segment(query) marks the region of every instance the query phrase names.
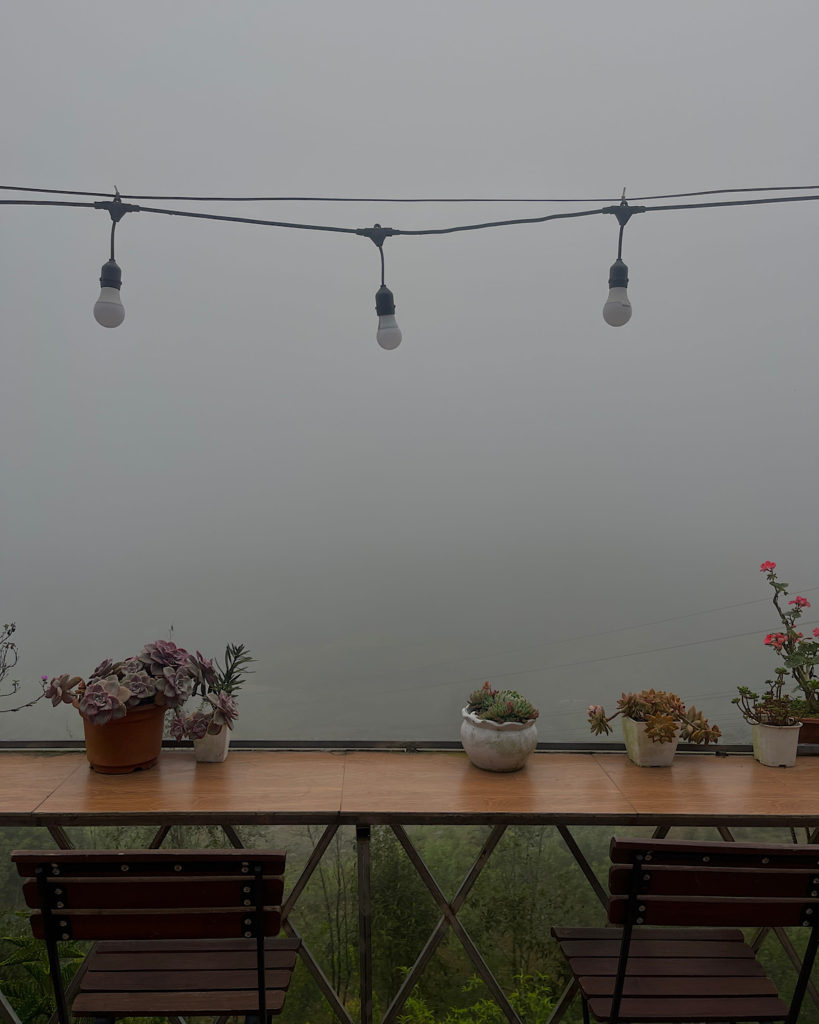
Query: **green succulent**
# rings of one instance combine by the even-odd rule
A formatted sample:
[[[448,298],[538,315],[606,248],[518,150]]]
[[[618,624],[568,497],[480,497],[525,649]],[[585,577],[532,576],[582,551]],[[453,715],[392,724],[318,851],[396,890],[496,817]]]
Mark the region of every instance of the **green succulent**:
[[[468,698],[467,710],[482,719],[499,723],[508,722],[518,722],[523,723],[538,718],[539,712],[529,700],[516,691],[509,689],[493,690],[487,680],[481,688],[472,692]]]

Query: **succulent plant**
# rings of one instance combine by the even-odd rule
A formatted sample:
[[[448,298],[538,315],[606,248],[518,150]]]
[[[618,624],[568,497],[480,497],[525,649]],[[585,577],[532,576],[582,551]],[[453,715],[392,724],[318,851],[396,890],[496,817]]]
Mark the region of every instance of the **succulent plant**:
[[[203,658],[199,652],[190,661],[193,673],[197,680],[193,687],[193,693],[199,691],[202,697],[201,708],[186,716],[178,713],[171,725],[171,732],[174,738],[202,739],[206,733],[217,734],[224,728],[232,729],[240,711],[234,696],[244,683],[246,674],[252,671],[249,666],[254,660],[244,644],[227,644],[225,650],[224,667]]]
[[[205,684],[213,670],[212,665],[198,653],[194,656],[172,642],[159,640],[145,645],[139,655],[119,661],[104,659],[89,675],[87,682],[79,676],[60,675],[44,682],[43,694],[55,706],[61,703],[71,703],[91,722],[101,724],[123,717],[131,709],[151,704],[178,710],[188,699],[196,686]]]
[[[646,724],[646,734],[654,742],[664,743],[672,742],[678,729],[680,740],[697,744],[716,743],[721,735],[719,727],[710,725],[702,712],[692,705],[688,708],[676,694],[666,691],[657,691],[653,689],[623,693],[617,702],[617,711],[607,716],[603,707],[599,705],[591,705],[587,711],[591,731],[596,735],[612,733],[611,720],[621,715]]]
[[[738,706],[747,722],[777,726],[787,726],[799,724],[804,710],[804,701],[782,693],[787,672],[786,668],[775,669],[776,679],[766,681],[767,690],[761,695],[744,686],[738,686],[739,695],[731,701]]]
[[[482,719],[499,723],[508,722],[525,722],[536,719],[539,713],[528,700],[516,691],[508,689],[493,690],[487,680],[483,686],[470,694],[467,704],[467,710]]]

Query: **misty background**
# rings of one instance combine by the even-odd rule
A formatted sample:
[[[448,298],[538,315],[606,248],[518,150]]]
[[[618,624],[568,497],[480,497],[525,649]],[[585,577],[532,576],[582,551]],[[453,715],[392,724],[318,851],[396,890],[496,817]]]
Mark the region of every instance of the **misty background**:
[[[36,695],[40,675],[87,674],[105,657],[128,657],[156,638],[221,657],[226,642],[246,642],[258,663],[241,696],[237,739],[457,739],[464,698],[485,680],[522,690],[539,708],[541,741],[589,740],[584,708],[644,686],[672,689],[718,722],[729,742],[749,742],[749,730],[730,701],[739,683],[760,686],[777,664],[761,638],[778,625],[759,563],[773,559],[794,593],[819,600],[817,528],[817,202],[644,214],[632,218],[623,235],[633,319],[617,330],[601,320],[619,227],[611,215],[429,237],[388,238],[383,248],[404,342],[390,353],[375,344],[379,254],[368,238],[129,213],[115,232],[126,322],[108,331],[91,318],[111,228],[107,211],[7,205],[0,210],[0,622],[16,621],[22,699]],[[600,207],[627,195],[819,183],[815,108],[818,7],[809,1],[714,0],[547,3],[484,0],[204,3],[199,0],[121,4],[7,1],[0,59],[3,97],[2,184],[138,195],[577,199],[577,204],[145,203],[206,212],[349,227],[429,228]],[[82,737],[79,715],[45,705],[0,717],[0,739]],[[50,197],[4,191],[0,199]]]

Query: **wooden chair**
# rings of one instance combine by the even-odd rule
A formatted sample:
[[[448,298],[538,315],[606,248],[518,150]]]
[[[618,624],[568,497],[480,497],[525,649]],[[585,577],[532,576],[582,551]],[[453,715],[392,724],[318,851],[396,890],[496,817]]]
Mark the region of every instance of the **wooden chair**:
[[[71,1024],[58,958],[60,940],[96,940],[83,966],[78,989],[70,1007],[74,1016],[112,1019],[120,1016],[253,1015],[263,1024],[270,1014],[280,1014],[296,960],[300,940],[274,938],[280,929],[285,853],[257,850],[171,850],[19,851],[11,854],[20,874],[35,936],[45,939],[60,1024]]]
[[[612,840],[608,919],[619,928],[556,928],[551,929],[579,986],[586,1023],[590,1013],[600,1022],[716,1022],[783,1020],[795,1024],[811,974],[819,940],[819,845],[809,846],[654,840]],[[759,962],[740,928],[806,926],[811,929],[792,999],[787,1006]]]

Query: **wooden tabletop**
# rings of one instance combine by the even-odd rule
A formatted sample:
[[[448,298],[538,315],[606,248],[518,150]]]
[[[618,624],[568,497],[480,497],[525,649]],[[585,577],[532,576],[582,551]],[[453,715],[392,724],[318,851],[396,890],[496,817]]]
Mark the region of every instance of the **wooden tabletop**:
[[[197,764],[191,751],[164,751],[156,768],[127,775],[105,776],[91,771],[83,753],[0,752],[0,825],[146,823],[452,822],[606,823],[819,824],[819,757],[800,757],[793,769],[764,768],[747,755],[679,754],[670,768],[639,768],[618,753],[535,753],[521,771],[507,775],[475,769],[462,752],[338,751],[232,751],[223,764]]]

